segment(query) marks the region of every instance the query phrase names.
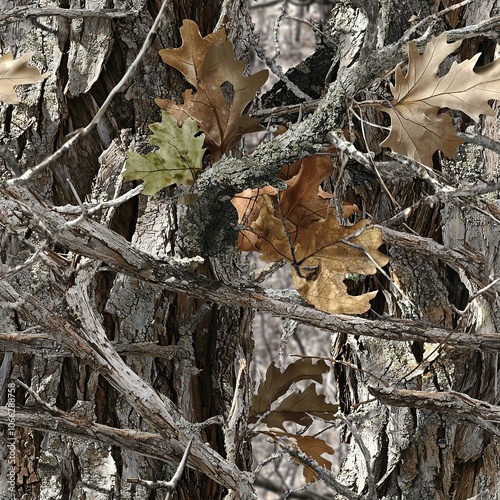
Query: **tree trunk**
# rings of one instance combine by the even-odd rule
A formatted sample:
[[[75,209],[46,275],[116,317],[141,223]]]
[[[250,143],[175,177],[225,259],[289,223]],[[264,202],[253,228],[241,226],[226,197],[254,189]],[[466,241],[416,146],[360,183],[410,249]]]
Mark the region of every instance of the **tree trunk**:
[[[448,348],[445,340],[437,351],[436,345],[422,342],[389,342],[373,338],[337,335],[334,346],[334,359],[348,362],[357,369],[337,367],[339,397],[342,406],[357,431],[357,437],[346,428],[346,436],[352,447],[339,475],[341,481],[360,494],[369,490],[369,473],[373,476],[380,499],[497,499],[500,491],[498,438],[480,422],[464,421],[459,412],[448,412],[441,403],[423,404],[421,391],[428,393],[455,391],[495,405],[499,400],[496,384],[498,373],[498,354],[464,348],[456,350]],[[391,277],[399,291],[388,283],[384,297],[393,296],[376,311],[424,321],[450,329],[466,330],[472,335],[499,330],[497,298],[481,295],[469,303],[468,298],[482,288],[464,268],[400,246],[392,246],[389,251]],[[463,248],[464,244],[483,262],[482,270],[491,280],[498,276],[500,262],[491,249],[499,247],[499,222],[478,211],[473,201],[448,198],[437,204],[423,203],[407,218],[391,228],[405,231],[408,227],[417,234],[434,240],[451,249]],[[348,186],[362,196],[367,210],[379,221],[388,220],[394,213],[393,197],[403,207],[412,206],[429,192],[429,184],[421,179],[400,180],[401,173],[382,173],[387,183],[387,191],[382,190],[378,180]],[[497,155],[481,147],[470,144],[460,147],[459,160],[451,161],[442,156],[436,159],[436,167],[450,179],[473,187],[482,182],[495,182],[499,176]],[[432,2],[382,2],[378,35],[386,44],[394,42],[409,28],[411,14],[418,13],[421,19],[431,12]],[[494,15],[498,2],[474,3],[444,17],[448,29],[475,24]],[[495,53],[495,43],[473,38],[464,42],[459,54],[463,61],[479,52],[483,53],[481,65],[491,61]],[[485,117],[476,127],[471,121],[461,124],[463,129],[498,140],[497,117]],[[384,136],[369,127],[367,142],[375,149]],[[363,442],[369,452],[368,467],[359,442]],[[414,391],[414,400],[398,390]],[[458,314],[468,305],[467,315]],[[444,8],[456,2],[442,2]]]
[[[259,112],[265,120],[294,121],[304,92],[318,101],[302,103],[297,124],[273,140],[260,145],[252,155],[229,154],[199,176],[193,189],[198,198],[189,206],[178,202],[183,190],[167,187],[154,197],[136,196],[77,218],[82,203],[110,202],[135,188],[120,175],[128,150],[147,151],[148,125],[161,118],[153,97],[179,99],[187,85],[181,75],[161,62],[157,50],[180,45],[179,27],[185,17],[197,21],[204,36],[221,20],[239,58],[248,57],[248,40],[254,40],[244,1],[168,2],[160,29],[137,71],[124,83],[96,128],[83,132],[139,53],[163,2],[151,0],[44,2],[43,9],[57,9],[48,14],[19,0],[8,0],[1,17],[3,53],[34,51],[33,62],[53,74],[40,84],[17,88],[22,104],[2,107],[0,227],[0,347],[0,422],[5,424],[0,475],[0,490],[9,498],[153,498],[162,495],[140,481],[170,481],[189,446],[188,462],[174,496],[180,499],[256,498],[248,421],[253,383],[248,369],[254,349],[250,325],[256,309],[331,332],[340,408],[346,423],[342,437],[351,445],[337,477],[321,476],[333,491],[348,498],[496,499],[500,490],[500,454],[498,446],[498,351],[500,344],[497,285],[484,289],[500,275],[497,191],[475,196],[447,194],[431,199],[439,175],[411,164],[391,162],[380,145],[386,133],[360,123],[354,100],[389,91],[381,79],[407,56],[398,41],[408,28],[435,11],[436,2],[423,0],[353,2],[335,6],[330,19],[321,21],[318,52],[288,76],[300,90],[284,78],[262,100],[265,107],[279,110]],[[340,152],[331,185],[337,205],[349,199],[380,223],[390,260],[387,274],[349,283],[350,293],[381,290],[365,317],[327,314],[302,303],[294,293],[273,291],[250,282],[243,270],[236,247],[235,213],[228,199],[246,188],[269,184],[283,165],[324,150],[333,141]],[[452,161],[436,154],[434,167],[450,185],[471,190],[499,179],[496,155],[469,139]],[[498,0],[469,4],[419,28],[410,37],[428,42],[428,24],[440,32],[478,23],[498,10]],[[464,60],[481,50],[483,65],[494,58],[498,19],[491,26],[474,28],[486,36],[465,41],[458,55]],[[496,117],[487,117],[477,126],[461,117],[460,129],[497,139]],[[29,171],[77,134],[79,141],[34,175]],[[382,124],[384,115],[368,110],[365,119]],[[10,436],[8,423],[15,412],[15,434]],[[267,489],[285,490],[266,477]],[[376,160],[379,172],[368,169]],[[437,2],[442,9],[454,2]],[[450,37],[467,35],[451,30]]]
[[[251,312],[241,307],[221,306],[167,291],[112,270],[82,261],[78,255],[69,253],[67,262],[60,262],[58,285],[51,284],[45,268],[32,268],[21,274],[15,286],[20,290],[32,280],[33,299],[65,320],[84,322],[82,304],[88,305],[109,340],[124,346],[143,346],[145,351],[125,351],[122,358],[136,374],[176,404],[187,422],[203,422],[216,415],[227,416],[232,400],[238,360],[249,362],[252,351],[250,332]],[[34,62],[51,69],[53,76],[39,88],[25,88],[26,104],[5,112],[4,137],[23,171],[47,157],[79,128],[86,125],[136,56],[162,3],[157,1],[111,2],[104,0],[88,0],[77,6],[89,12],[89,16],[72,18],[65,16],[75,5],[63,4],[55,16],[46,17],[35,16],[11,23],[1,42],[23,53],[34,49]],[[127,150],[134,140],[138,150],[151,122],[159,121],[160,112],[152,97],[179,97],[186,85],[182,76],[162,63],[157,53],[160,48],[180,45],[179,28],[184,18],[196,20],[203,35],[212,32],[220,14],[220,1],[202,2],[171,1],[156,40],[143,59],[141,68],[127,83],[96,130],[36,178],[35,186],[44,198],[58,205],[77,204],[71,188],[72,183],[82,200],[105,201],[124,193],[132,186],[122,182],[120,174]],[[16,493],[33,499],[48,495],[59,498],[112,498],[150,498],[151,493],[142,486],[128,483],[126,479],[169,480],[179,461],[172,455],[172,465],[142,454],[140,447],[134,451],[104,442],[90,442],[71,433],[67,436],[19,428],[17,436]],[[32,355],[33,349],[23,354],[4,355],[2,367],[3,381],[20,379],[45,401],[69,414],[111,427],[149,431],[154,429],[124,392],[76,355],[59,356],[47,347],[46,356]],[[182,212],[172,200],[172,190],[154,198],[141,198],[101,212],[100,222],[132,242],[135,247],[160,260],[192,254],[192,249],[178,246],[183,237],[179,224]],[[187,468],[177,490],[177,498],[192,499],[221,498],[228,490],[201,472]],[[198,267],[197,272],[216,279],[236,279],[235,252],[230,248]],[[5,241],[3,265],[7,268],[22,262],[30,251],[16,252],[15,245],[23,247],[23,236],[18,233]],[[201,428],[200,437],[224,457],[226,453],[223,437],[217,424]],[[251,451],[236,432],[232,459],[237,467],[248,470]],[[2,332],[11,332],[28,327],[27,318],[14,312],[2,316]],[[91,271],[85,278],[88,288],[78,286],[79,266],[91,266]],[[32,396],[17,390],[17,403],[29,405],[35,403]],[[75,290],[74,310],[64,309],[64,296]],[[22,2],[10,1],[6,11],[20,9]],[[248,399],[248,382],[244,377],[240,391]],[[33,429],[42,429],[42,414]],[[104,9],[112,9],[106,17],[97,15]],[[44,7],[59,7],[59,2],[50,2]]]

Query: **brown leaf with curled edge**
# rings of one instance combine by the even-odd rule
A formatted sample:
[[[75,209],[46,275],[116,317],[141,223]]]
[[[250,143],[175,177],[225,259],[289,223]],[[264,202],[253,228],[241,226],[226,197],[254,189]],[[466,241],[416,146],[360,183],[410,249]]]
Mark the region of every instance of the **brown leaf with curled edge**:
[[[287,366],[283,373],[276,365],[272,364],[268,367],[264,381],[259,386],[258,391],[253,398],[249,416],[249,422],[254,423],[258,420],[259,416],[270,411],[272,404],[287,392],[293,384],[303,380],[310,380],[320,383],[322,382],[322,375],[328,372],[329,368],[324,360],[319,360],[316,364],[309,358],[302,358]]]
[[[409,62],[405,76],[399,64],[396,68],[395,84],[390,86],[394,99],[387,105],[376,104],[376,108],[388,114],[391,119],[391,130],[389,135],[380,146],[389,147],[394,151],[432,167],[432,156],[435,151],[442,150],[449,158],[454,155],[458,146],[464,142],[458,136],[450,116],[439,111],[444,107],[464,112],[477,122],[480,114],[492,115],[496,114],[488,104],[489,99],[500,99],[500,58],[483,67],[475,68],[480,53],[461,63],[454,62],[446,75],[439,77],[437,73],[442,61],[460,46],[461,41],[448,44],[446,32],[432,38],[421,55],[413,41],[408,44]]]
[[[199,129],[205,134],[205,144],[210,151],[213,161],[217,160],[234,146],[243,134],[259,130],[260,128],[258,119],[248,116],[245,112],[257,92],[267,79],[269,71],[265,70],[247,77],[243,75],[245,68],[244,61],[235,60],[233,45],[227,40],[223,29],[202,38],[194,21],[184,20],[181,32],[183,43],[179,49],[162,49],[160,54],[164,62],[180,70],[195,88],[195,92],[190,89],[183,93],[184,104],[177,104],[169,99],[154,99],[158,106],[172,114],[177,118],[179,125],[189,118],[193,118],[198,124]]]
[[[368,220],[362,220],[351,226],[342,226],[337,221],[335,209],[329,207],[331,197],[320,188],[320,183],[332,174],[332,165],[328,156],[317,155],[304,161],[298,174],[286,181],[288,188],[280,192],[269,186],[259,190],[249,190],[236,196],[231,202],[237,208],[241,227],[239,243],[240,250],[261,252],[261,260],[273,262],[283,259],[291,264],[295,288],[306,301],[325,312],[349,314],[360,314],[367,311],[376,291],[357,296],[348,295],[344,280],[349,273],[368,275],[376,273],[378,268],[387,264],[389,258],[377,249],[383,244],[381,231],[368,225]],[[348,216],[360,211],[357,207],[346,202],[343,209]]]
[[[20,104],[13,86],[35,83],[48,77],[51,72],[41,73],[35,66],[29,66],[28,63],[34,53],[28,53],[22,56],[18,60],[13,60],[13,55],[9,53],[0,57],[0,100],[8,104]]]
[[[329,155],[313,155],[297,162],[283,167],[279,177],[286,179],[287,189],[281,192],[278,204],[276,188],[269,186],[257,189],[248,189],[234,197],[231,202],[237,210],[240,224],[249,227],[257,220],[260,210],[258,199],[263,195],[269,195],[276,209],[286,222],[286,230],[293,240],[299,228],[326,216],[328,208],[332,195],[321,190],[321,183],[332,175],[333,165]],[[239,250],[244,251],[260,251],[256,246],[256,242],[259,238],[259,231],[254,228],[247,230],[241,230],[239,237]],[[347,218],[360,211],[357,206],[348,202],[344,202],[344,214]],[[295,172],[289,179],[289,171]]]
[[[271,437],[279,446],[281,438],[286,438],[295,442],[294,448],[297,448],[305,454],[313,459],[322,467],[331,471],[333,463],[321,455],[326,454],[334,455],[334,449],[323,440],[316,437],[305,435],[299,435],[286,432],[270,431],[262,431],[261,433]],[[303,463],[295,457],[291,457],[294,462],[304,467],[303,473],[307,483],[311,483],[317,480],[317,472]]]
[[[324,394],[317,394],[315,384],[310,384],[304,391],[298,392],[294,392],[288,396],[279,404],[277,408],[260,421],[265,424],[270,428],[279,428],[285,431],[284,422],[294,422],[303,426],[310,426],[313,422],[313,417],[328,421],[334,420],[334,416],[338,411],[338,405],[326,403]]]

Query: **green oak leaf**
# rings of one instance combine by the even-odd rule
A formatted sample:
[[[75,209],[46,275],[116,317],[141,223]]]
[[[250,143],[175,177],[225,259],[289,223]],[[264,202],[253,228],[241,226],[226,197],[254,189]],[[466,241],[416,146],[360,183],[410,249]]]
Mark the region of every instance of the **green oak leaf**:
[[[157,150],[144,155],[133,152],[127,152],[127,158],[123,172],[124,178],[128,180],[144,180],[145,186],[143,194],[154,196],[161,189],[173,184],[180,184],[191,186],[202,168],[202,159],[206,150],[202,146],[205,138],[204,134],[200,133],[195,120],[188,118],[180,128],[177,124],[177,118],[162,110],[162,123],[153,123],[148,127],[154,132],[149,141],[154,145],[159,146]]]

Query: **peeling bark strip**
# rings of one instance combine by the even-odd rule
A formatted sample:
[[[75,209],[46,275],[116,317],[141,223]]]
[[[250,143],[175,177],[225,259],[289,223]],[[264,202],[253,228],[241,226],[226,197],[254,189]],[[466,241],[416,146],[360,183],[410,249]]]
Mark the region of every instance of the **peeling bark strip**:
[[[494,424],[500,422],[500,406],[493,405],[481,400],[475,399],[465,394],[454,391],[436,392],[417,391],[411,390],[387,388],[379,388],[369,387],[370,393],[383,403],[392,406],[406,407],[431,410],[436,412],[453,414],[470,421],[489,431],[500,438],[500,430]]]
[[[62,216],[41,205],[29,192],[22,188],[14,188],[3,191],[11,197],[23,203],[24,211],[28,205],[31,211],[24,214],[33,221],[36,230],[36,221],[41,221],[55,242],[77,253],[105,263],[116,270],[168,290],[189,295],[222,304],[251,307],[257,310],[269,312],[275,316],[293,319],[305,324],[331,331],[398,341],[410,341],[440,343],[445,342],[448,346],[467,349],[496,350],[500,349],[500,332],[490,332],[473,334],[436,327],[421,322],[391,318],[384,318],[380,320],[370,320],[344,315],[331,315],[297,303],[294,299],[287,301],[259,287],[244,283],[240,284],[226,283],[209,279],[164,261],[159,261],[135,248],[118,234],[91,220],[83,220],[77,228],[68,227],[67,222]],[[439,255],[446,255],[446,249],[434,242],[431,247],[429,243],[419,247],[425,254],[432,248],[439,249]],[[471,264],[465,257],[461,257],[470,272]],[[414,241],[410,238],[410,248],[415,249]],[[2,210],[8,210],[5,204]]]

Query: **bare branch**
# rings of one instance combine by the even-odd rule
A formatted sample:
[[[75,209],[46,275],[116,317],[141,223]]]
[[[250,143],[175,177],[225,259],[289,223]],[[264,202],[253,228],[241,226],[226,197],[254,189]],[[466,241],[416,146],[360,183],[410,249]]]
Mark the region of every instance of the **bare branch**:
[[[85,18],[99,18],[118,19],[138,16],[138,12],[134,10],[110,9],[103,9],[95,10],[91,9],[63,8],[50,7],[42,8],[33,8],[29,6],[22,6],[8,11],[0,12],[0,22],[13,21],[17,19],[34,17],[38,18],[43,17],[50,17],[54,16],[72,19]]]
[[[44,410],[37,406],[32,408],[28,407],[16,407],[16,426],[66,435],[82,439],[89,439],[130,450],[142,455],[164,461],[175,466],[179,462],[176,461],[177,449],[172,443],[164,439],[159,433],[143,432],[130,429],[120,429],[89,421],[59,410],[58,414]],[[9,416],[8,408],[0,405],[0,423],[8,423]]]
[[[140,184],[120,196],[104,202],[96,203],[83,203],[83,208],[87,213],[88,215],[92,215],[100,210],[119,206],[139,194],[144,190],[144,184]],[[82,206],[66,205],[63,206],[54,206],[53,210],[59,213],[66,214],[82,214]]]
[[[61,346],[49,333],[41,332],[36,328],[31,328],[27,330],[13,333],[0,332],[0,351],[5,352],[11,352],[37,354],[70,357],[74,355],[71,351]],[[154,342],[138,342],[129,344],[112,341],[111,343],[114,349],[121,355],[150,356],[160,358],[171,359],[175,356],[180,357],[185,355],[182,348],[177,345],[159,345]],[[8,308],[7,306],[0,303],[0,307]],[[23,304],[18,304],[18,308]]]
[[[448,330],[417,321],[383,318],[375,321],[352,316],[328,314],[304,305],[294,294],[285,300],[282,291],[266,290],[248,283],[226,283],[201,276],[171,262],[157,260],[136,248],[115,232],[91,220],[85,220],[76,228],[67,228],[63,217],[44,207],[24,189],[15,188],[6,192],[14,199],[28,201],[35,216],[43,222],[59,245],[80,254],[106,263],[109,267],[157,286],[176,292],[186,294],[222,304],[238,305],[268,312],[278,317],[285,317],[326,330],[400,341],[419,341],[439,343],[447,339],[447,346],[471,349],[500,350],[500,332],[470,334],[465,332]],[[381,227],[386,242],[401,245],[423,254],[441,259],[452,267],[464,269],[472,280],[483,288],[491,281],[482,271],[483,257],[465,248],[451,249],[443,246],[428,238],[417,237]],[[0,282],[0,292],[6,301],[17,302],[19,296],[8,291],[7,285]],[[33,298],[25,297],[28,305]],[[492,293],[490,288],[485,294]]]
[[[418,391],[402,389],[369,387],[369,392],[384,404],[401,407],[407,407],[430,410],[442,413],[451,413],[469,421],[487,430],[495,435],[500,437],[500,430],[492,423],[500,423],[500,407],[488,403],[484,401],[475,399],[465,394],[454,391],[440,392],[432,392]]]
[[[256,479],[254,484],[257,486],[278,494],[283,495],[283,488],[279,487],[281,486],[267,477],[263,477],[262,475],[258,475]],[[308,491],[302,492],[292,492],[286,497],[290,499],[311,500],[325,500],[324,495],[320,495],[316,493]]]
[[[478,145],[486,148],[491,150],[500,155],[500,144],[499,142],[485,136],[476,134],[462,132],[458,132],[457,135],[464,140],[469,143]]]
[[[322,467],[313,459],[298,449],[294,443],[289,439],[285,437],[281,437],[279,440],[279,445],[285,452],[316,472],[319,478],[330,488],[350,500],[361,500],[361,497],[350,490],[335,479],[328,470]]]

